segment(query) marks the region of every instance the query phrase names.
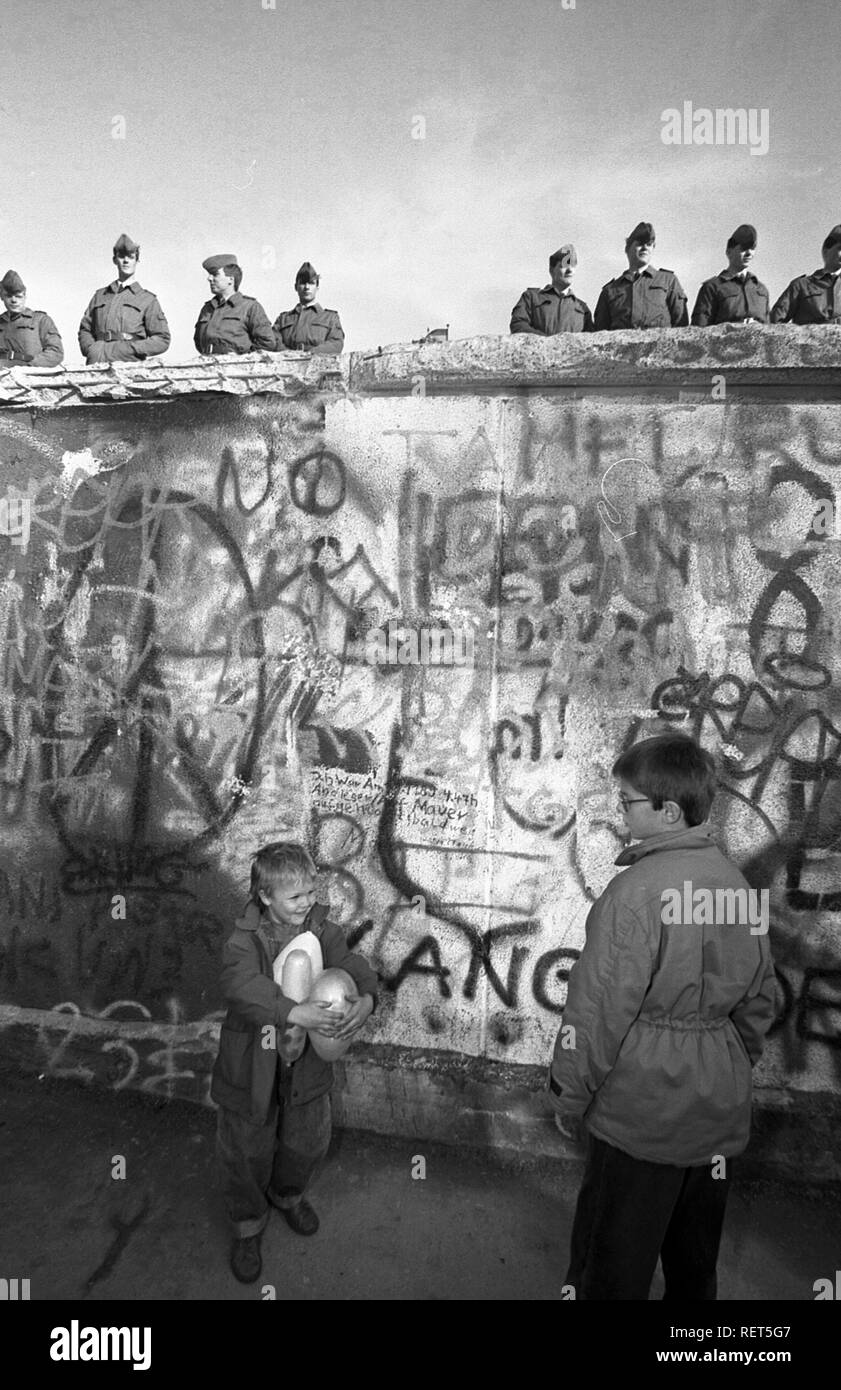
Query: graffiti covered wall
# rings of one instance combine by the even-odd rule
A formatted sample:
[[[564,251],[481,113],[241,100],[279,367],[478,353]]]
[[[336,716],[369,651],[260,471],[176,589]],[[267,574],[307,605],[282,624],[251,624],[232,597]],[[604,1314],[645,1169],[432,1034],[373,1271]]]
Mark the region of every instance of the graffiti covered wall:
[[[636,347],[633,388],[606,369],[599,335],[569,363],[569,346],[490,340],[488,381],[475,364],[457,380],[430,348],[397,369],[362,363],[342,388],[215,394],[196,388],[168,399],[93,402],[37,412],[9,408],[0,415],[0,493],[30,500],[28,544],[0,535],[0,980],[6,1028],[37,1010],[40,1066],[53,1073],[204,1097],[220,1004],[216,984],[221,943],[245,896],[251,853],[264,841],[294,834],[311,844],[334,916],[384,978],[383,1001],[368,1030],[369,1053],[453,1054],[525,1068],[546,1065],[589,906],[611,875],[621,841],[609,770],[616,753],[634,739],[672,727],[693,731],[716,756],[722,786],[716,814],[724,844],[755,885],[771,887],[771,940],[779,971],[780,1016],[756,1082],[772,1097],[838,1092],[841,1058],[839,533],[812,527],[817,506],[835,501],[841,405],[802,355],[777,392],[760,361],[752,390],[724,377],[724,398],[710,391],[710,347],[684,392]],[[369,633],[397,622],[469,632],[472,662],[447,666],[371,660]]]

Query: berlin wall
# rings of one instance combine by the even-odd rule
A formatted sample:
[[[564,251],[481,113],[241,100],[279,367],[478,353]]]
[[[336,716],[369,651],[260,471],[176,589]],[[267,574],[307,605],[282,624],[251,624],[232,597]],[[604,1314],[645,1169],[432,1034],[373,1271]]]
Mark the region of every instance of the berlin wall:
[[[563,1153],[544,1095],[545,1073],[589,907],[611,876],[622,841],[609,766],[630,741],[670,728],[692,732],[714,753],[721,785],[714,818],[724,847],[755,886],[771,888],[770,938],[779,976],[779,1016],[756,1074],[756,1152],[770,1165],[816,1177],[841,1176],[837,1144],[841,1074],[841,518],[833,524],[841,455],[841,373],[837,331],[784,328],[490,339],[356,355],[333,366],[291,353],[199,365],[9,371],[0,375],[0,497],[7,498],[0,575],[0,1054],[37,1074],[206,1102],[223,1004],[216,985],[223,939],[245,902],[251,854],[264,841],[299,836],[312,848],[332,914],[384,981],[379,1009],[338,1070],[339,1121],[380,1132]],[[457,666],[371,660],[369,636],[389,623],[469,632],[471,660]],[[28,500],[28,536],[14,534],[15,497]]]

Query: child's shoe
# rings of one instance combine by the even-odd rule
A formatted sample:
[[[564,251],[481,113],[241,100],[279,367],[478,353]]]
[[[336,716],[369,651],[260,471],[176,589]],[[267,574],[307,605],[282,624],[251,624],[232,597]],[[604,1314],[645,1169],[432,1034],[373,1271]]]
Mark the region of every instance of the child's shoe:
[[[319,1218],[310,1204],[305,1198],[301,1197],[294,1206],[282,1206],[275,1204],[293,1231],[306,1237],[315,1234],[319,1228]]]
[[[235,1239],[232,1249],[230,1263],[232,1272],[238,1281],[246,1284],[255,1282],[259,1278],[262,1268],[260,1248],[261,1235],[248,1237]]]

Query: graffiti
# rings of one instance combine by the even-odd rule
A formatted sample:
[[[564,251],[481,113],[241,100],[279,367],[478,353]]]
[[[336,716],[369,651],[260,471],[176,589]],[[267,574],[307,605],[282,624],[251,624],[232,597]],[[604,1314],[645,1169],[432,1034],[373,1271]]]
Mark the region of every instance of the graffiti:
[[[194,1022],[184,1021],[178,1000],[170,999],[167,1020],[155,1019],[139,1000],[118,999],[94,1014],[84,1014],[72,1000],[60,1003],[49,1012],[32,1016],[28,1011],[0,1004],[0,1032],[20,1026],[28,1030],[36,1020],[36,1043],[41,1074],[50,1078],[103,1084],[116,1092],[131,1087],[168,1100],[177,1096],[209,1103],[210,1074],[218,1047],[219,1011]]]
[[[318,517],[329,517],[343,505],[346,489],[345,470],[341,459],[330,451],[320,449],[304,456],[292,465],[289,479],[290,491],[294,504],[306,513]]]
[[[816,497],[830,497],[840,451],[824,407],[736,403],[727,408],[556,396],[352,401],[305,395],[159,403],[79,408],[0,431],[0,456],[29,482],[30,542],[0,581],[0,832],[11,853],[0,877],[0,980],[8,998],[42,1006],[64,999],[40,1040],[47,1068],[170,1096],[205,1085],[207,1059],[190,1029],[208,1026],[223,938],[243,905],[252,853],[264,841],[292,835],[311,846],[330,913],[382,974],[384,998],[371,1023],[371,1039],[542,1064],[552,1040],[590,905],[614,872],[620,830],[604,790],[622,744],[669,726],[694,732],[715,755],[721,783],[720,826],[730,853],[773,898],[771,937],[780,968],[779,1055],[794,1076],[838,1050],[841,787],[836,545],[808,530]],[[409,625],[464,625],[477,634],[473,667],[368,665],[365,636],[399,617]],[[126,897],[126,921],[114,922],[106,909],[114,892]],[[743,347],[716,337],[716,349],[736,363]],[[88,1028],[113,1029],[95,1048]]]
[[[713,680],[706,672],[694,677],[684,670],[655,689],[651,705],[667,722],[680,724],[701,741],[719,743],[722,791],[750,808],[785,851],[787,902],[798,911],[841,911],[841,893],[836,886],[841,843],[841,730],[810,697],[823,687],[820,680],[805,688],[799,675],[793,679],[778,666],[772,668],[779,687],[775,689],[728,673]],[[811,891],[806,885],[811,863],[826,886]]]

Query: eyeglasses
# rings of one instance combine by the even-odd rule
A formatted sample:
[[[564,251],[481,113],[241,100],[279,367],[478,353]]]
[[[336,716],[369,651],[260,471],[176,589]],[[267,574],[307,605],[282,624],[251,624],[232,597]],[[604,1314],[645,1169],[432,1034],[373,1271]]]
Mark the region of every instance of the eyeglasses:
[[[629,806],[651,801],[651,798],[629,798],[623,794],[619,794],[618,799],[619,803],[623,811],[627,811]]]

